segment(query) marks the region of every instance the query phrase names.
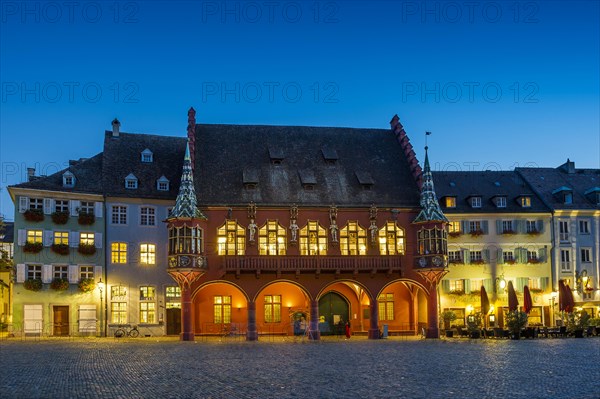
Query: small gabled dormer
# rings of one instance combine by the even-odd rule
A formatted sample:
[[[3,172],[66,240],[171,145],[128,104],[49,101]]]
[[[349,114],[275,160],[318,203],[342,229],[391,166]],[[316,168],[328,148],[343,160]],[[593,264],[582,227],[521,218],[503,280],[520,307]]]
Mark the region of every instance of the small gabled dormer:
[[[363,189],[368,190],[370,190],[374,184],[374,181],[370,173],[365,171],[356,171],[355,174],[359,182]]]
[[[556,199],[564,204],[569,205],[573,203],[573,190],[570,188],[566,186],[562,186],[552,191],[552,194]]]
[[[74,174],[69,171],[66,171],[62,176],[63,183],[63,187],[66,188],[72,188],[75,186],[76,180]]]
[[[268,149],[270,160],[273,165],[280,165],[283,161],[285,157],[283,149],[270,146]]]
[[[125,188],[128,189],[137,189],[138,187],[138,180],[136,176],[132,173],[130,173],[125,179]]]
[[[527,195],[521,195],[516,198],[518,205],[522,207],[523,208],[530,208],[531,206],[531,196]]]
[[[336,150],[332,148],[325,146],[321,148],[321,153],[322,151],[323,158],[326,164],[335,164],[338,159],[338,155]]]
[[[152,163],[153,161],[153,155],[152,151],[147,148],[145,150],[141,152],[141,162],[144,163]]]
[[[160,191],[169,191],[169,181],[163,174],[157,181],[157,190]]]
[[[313,190],[317,182],[313,171],[309,169],[303,169],[298,171],[298,172],[302,186],[305,190]]]
[[[592,187],[584,192],[584,195],[593,203],[600,206],[600,187]]]
[[[255,189],[259,182],[259,173],[257,169],[249,168],[247,168],[243,170],[243,177],[242,175],[244,187],[247,189]]]
[[[456,208],[456,196],[445,196],[443,197],[442,198],[442,202],[446,208],[451,209]]]
[[[482,197],[478,195],[471,195],[467,197],[467,200],[471,208],[481,208],[482,206]]]
[[[493,197],[492,196],[492,201],[497,208],[506,208],[507,206],[507,197],[504,195],[497,195]]]

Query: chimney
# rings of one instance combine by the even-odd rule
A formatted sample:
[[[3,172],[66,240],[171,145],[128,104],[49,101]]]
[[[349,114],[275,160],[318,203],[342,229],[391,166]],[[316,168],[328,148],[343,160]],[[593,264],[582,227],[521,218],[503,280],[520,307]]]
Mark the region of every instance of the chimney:
[[[562,170],[568,174],[574,174],[575,172],[575,165],[574,161],[570,161],[569,157],[566,162],[562,165],[560,167]]]
[[[188,117],[187,136],[189,144],[192,172],[195,168],[195,132],[196,120],[195,118],[196,112],[192,106],[188,112]]]
[[[121,125],[117,118],[115,118],[112,122],[112,137],[119,137],[120,129],[120,125]]]
[[[35,174],[35,168],[33,167],[28,167],[27,169],[27,173],[28,181],[30,181],[34,180]]]

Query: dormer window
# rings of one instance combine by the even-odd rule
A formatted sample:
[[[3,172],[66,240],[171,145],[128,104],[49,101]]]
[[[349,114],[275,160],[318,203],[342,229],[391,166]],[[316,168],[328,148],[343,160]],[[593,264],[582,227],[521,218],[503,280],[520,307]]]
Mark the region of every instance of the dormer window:
[[[272,164],[276,165],[280,165],[281,164],[285,157],[283,150],[281,148],[269,147],[268,150],[270,159]]]
[[[247,168],[245,169],[244,169],[242,175],[244,187],[247,189],[255,189],[259,182],[259,172],[257,169]]]
[[[452,196],[448,196],[446,197],[445,198],[445,204],[446,208],[456,208],[456,197]]]
[[[520,197],[519,198],[519,202],[520,206],[524,208],[528,208],[531,207],[531,197],[527,196],[522,196]]]
[[[592,187],[584,192],[584,195],[592,202],[597,205],[600,205],[600,187]]]
[[[153,154],[149,149],[145,149],[141,154],[141,162],[146,163],[152,163],[153,161]]]
[[[335,163],[338,159],[338,155],[336,150],[332,148],[328,147],[322,147],[321,150],[323,157],[324,161],[328,164],[335,164]]]
[[[564,203],[565,204],[572,204],[573,202],[573,198],[572,189],[568,187],[564,186],[562,186],[552,192],[552,193],[558,201],[560,201]]]
[[[169,181],[163,174],[157,181],[157,190],[160,191],[169,191]]]
[[[506,197],[504,196],[496,196],[494,199],[495,204],[497,208],[506,208],[507,204]]]
[[[474,196],[470,197],[470,204],[472,208],[481,208],[482,206],[482,198],[479,196]]]
[[[304,169],[305,170],[300,170],[298,171],[302,186],[305,190],[313,190],[317,182],[313,171],[312,170]]]
[[[374,184],[374,181],[369,172],[362,171],[360,171],[355,172],[355,176],[356,175],[360,185],[361,185],[363,189],[370,190]]]
[[[70,171],[66,171],[63,175],[63,187],[67,188],[71,188],[75,186],[75,177]]]
[[[138,180],[131,172],[125,179],[125,188],[128,189],[137,189],[138,187]]]

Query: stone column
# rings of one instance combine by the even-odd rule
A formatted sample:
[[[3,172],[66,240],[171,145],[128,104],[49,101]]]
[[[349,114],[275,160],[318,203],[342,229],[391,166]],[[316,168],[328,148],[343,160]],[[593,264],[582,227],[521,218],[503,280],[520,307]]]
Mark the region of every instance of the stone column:
[[[378,317],[378,301],[375,299],[371,299],[370,304],[370,327],[368,333],[368,339],[380,339],[378,323],[379,322]]]
[[[248,326],[247,330],[246,339],[248,341],[254,341],[258,340],[258,335],[256,321],[256,303],[253,301],[249,301],[247,305],[247,320]]]
[[[311,300],[310,315],[310,322],[309,324],[310,328],[309,335],[309,339],[316,340],[320,340],[319,321],[318,300]]]
[[[191,294],[191,290],[189,286],[184,284],[182,288],[181,299],[181,319],[182,331],[180,335],[180,340],[185,341],[194,341],[194,336],[192,324],[192,309]]]
[[[438,307],[438,303],[437,286],[431,287],[428,299],[428,327],[426,333],[426,338],[439,338],[439,322]]]

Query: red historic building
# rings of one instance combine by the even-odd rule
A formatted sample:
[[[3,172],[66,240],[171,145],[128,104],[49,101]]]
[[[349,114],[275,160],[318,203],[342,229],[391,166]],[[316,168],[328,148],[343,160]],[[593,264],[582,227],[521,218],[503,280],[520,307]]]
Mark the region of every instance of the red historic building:
[[[261,334],[305,334],[314,339],[337,332],[348,322],[354,334],[368,334],[369,338],[378,338],[385,323],[391,333],[415,334],[425,328],[429,337],[439,337],[437,285],[447,266],[445,219],[436,200],[427,157],[422,170],[397,115],[391,121],[391,130],[315,127],[214,125],[196,124],[195,111],[191,108],[188,114],[188,146],[176,205],[167,221],[169,245],[168,273],[179,283],[182,293],[182,340],[193,340],[195,335],[220,333],[233,330],[244,334],[248,340],[257,340]]]

